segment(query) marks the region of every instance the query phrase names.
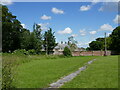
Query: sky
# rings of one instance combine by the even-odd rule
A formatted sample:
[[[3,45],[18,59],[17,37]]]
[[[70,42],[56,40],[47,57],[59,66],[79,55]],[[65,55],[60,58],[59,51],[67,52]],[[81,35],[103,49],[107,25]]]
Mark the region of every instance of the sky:
[[[41,28],[43,29],[42,33],[43,33],[50,28],[55,32],[55,34],[56,40],[59,44],[61,41],[66,42],[68,41],[68,37],[73,36],[74,38],[78,43],[77,45],[80,47],[85,47],[85,48],[89,46],[89,43],[99,37],[104,37],[104,33],[106,32],[108,36],[113,30],[113,29],[117,27],[119,23],[118,19],[120,16],[118,13],[118,3],[112,2],[14,2],[8,5],[7,5],[10,11],[13,15],[17,16],[17,18],[20,22],[21,20],[21,25],[25,28],[29,29],[32,33],[33,29],[33,24],[36,23],[42,26]]]

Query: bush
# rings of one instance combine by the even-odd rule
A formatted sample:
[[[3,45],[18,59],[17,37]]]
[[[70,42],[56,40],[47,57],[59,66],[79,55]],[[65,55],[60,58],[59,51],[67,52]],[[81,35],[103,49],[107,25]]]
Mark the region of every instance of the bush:
[[[14,79],[12,72],[12,63],[10,62],[6,62],[8,63],[3,63],[2,68],[2,89],[5,90],[10,89],[8,88],[13,88],[14,86],[13,87],[12,83]]]
[[[40,54],[42,55],[46,55],[46,51],[41,51]]]
[[[68,56],[66,57],[71,56],[72,56],[72,54],[69,48],[67,47],[65,47],[63,52],[64,56]]]
[[[17,49],[19,50],[16,50],[12,53],[14,54],[24,55],[22,54],[27,55],[28,55],[28,52],[24,49]]]
[[[35,55],[36,53],[37,52],[33,49],[29,50],[28,49],[28,53],[31,55]]]

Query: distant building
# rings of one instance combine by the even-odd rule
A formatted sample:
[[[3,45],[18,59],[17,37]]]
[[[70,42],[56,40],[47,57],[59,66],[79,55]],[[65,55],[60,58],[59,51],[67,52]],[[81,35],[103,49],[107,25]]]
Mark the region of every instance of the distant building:
[[[68,44],[68,43],[65,42],[65,43],[62,42],[58,44],[54,49],[55,50],[53,50],[55,55],[62,55],[65,47],[71,48],[70,47]],[[83,48],[78,48],[78,47],[72,52],[76,52],[85,51],[85,49]]]
[[[54,49],[55,50],[53,50],[55,55],[62,55],[65,47],[66,47],[70,48],[68,44],[66,42],[64,43],[62,42],[58,44]]]
[[[65,47],[71,48],[70,47],[66,42],[64,43],[62,42],[60,43],[53,49],[59,51],[63,51]]]

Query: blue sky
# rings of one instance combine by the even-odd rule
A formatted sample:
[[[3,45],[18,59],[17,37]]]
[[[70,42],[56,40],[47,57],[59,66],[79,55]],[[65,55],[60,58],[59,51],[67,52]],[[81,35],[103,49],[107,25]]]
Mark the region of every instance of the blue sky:
[[[94,40],[99,37],[103,37],[105,32],[108,34],[110,34],[115,27],[117,27],[119,22],[118,22],[117,18],[120,17],[118,14],[117,7],[117,3],[99,2],[100,3],[84,2],[16,2],[9,5],[8,6],[9,10],[15,15],[16,15],[18,20],[20,20],[22,25],[26,28],[32,31],[32,29],[34,22],[39,24],[41,25],[43,30],[42,32],[44,33],[45,29],[46,31],[50,26],[55,33],[57,43],[58,42],[64,41],[68,41],[67,37],[74,36],[75,40],[79,41],[78,42],[78,46],[81,47],[87,47],[89,42]]]

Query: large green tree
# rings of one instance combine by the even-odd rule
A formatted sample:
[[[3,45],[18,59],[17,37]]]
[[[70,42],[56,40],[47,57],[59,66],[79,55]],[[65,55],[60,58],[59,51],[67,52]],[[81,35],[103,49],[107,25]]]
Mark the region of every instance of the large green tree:
[[[111,38],[111,46],[110,47],[112,50],[117,52],[120,53],[120,26],[119,26],[115,28],[110,36]]]
[[[36,40],[34,32],[31,32],[30,35],[29,40],[29,44],[28,48],[31,49],[36,49],[36,46],[37,40]]]
[[[30,37],[31,37],[30,31],[24,28],[21,30],[20,37],[20,43],[21,49],[24,49],[29,50],[30,48],[30,42],[34,42],[32,41],[30,41]],[[34,37],[33,36],[33,38],[34,38]]]
[[[5,52],[13,51],[20,48],[20,32],[22,27],[20,21],[19,22],[16,18],[16,16],[12,15],[12,14],[8,9],[6,6],[2,6],[2,51]]]
[[[51,27],[47,32],[46,30],[44,34],[44,38],[43,45],[44,47],[47,52],[47,54],[50,54],[51,51],[53,51],[54,47],[57,45],[55,36],[54,35],[54,31],[53,33]]]
[[[37,53],[41,53],[39,52],[41,51],[43,42],[42,41],[42,33],[41,35],[42,30],[40,25],[34,23],[33,28],[33,32],[35,36],[36,37],[34,37],[36,41],[35,46],[34,46]]]
[[[99,41],[93,41],[88,45],[90,46],[90,50],[102,50],[103,48],[103,43]]]
[[[90,43],[89,44],[90,47],[86,49],[91,50],[104,50],[105,48],[105,38],[97,38],[96,41],[93,41]],[[111,41],[111,37],[106,37],[106,42],[107,50],[110,50]]]

